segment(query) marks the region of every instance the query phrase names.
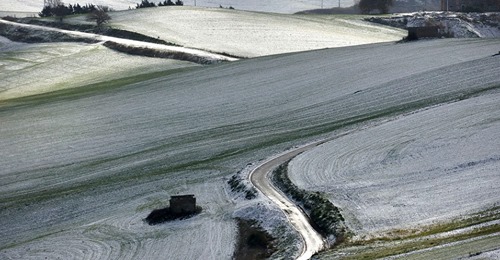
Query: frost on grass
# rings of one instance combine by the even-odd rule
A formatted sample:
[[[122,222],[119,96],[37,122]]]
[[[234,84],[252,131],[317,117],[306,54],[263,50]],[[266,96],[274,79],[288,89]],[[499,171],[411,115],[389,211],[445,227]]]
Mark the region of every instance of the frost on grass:
[[[255,192],[254,197],[249,200],[246,195],[246,191],[254,189],[249,180],[249,175],[251,171],[255,166],[254,164],[248,164],[246,167],[239,171],[228,180],[229,189],[228,194],[236,205],[236,208],[233,214],[233,219],[239,219],[251,224],[257,230],[262,229],[271,236],[273,251],[271,259],[286,259],[296,257],[300,252],[302,246],[302,242],[300,236],[294,228],[289,224],[285,215],[277,206],[259,192]],[[245,236],[240,233],[240,239]]]
[[[164,251],[173,252],[171,259],[195,259],[201,255],[209,259],[230,259],[234,250],[236,226],[231,214],[258,201],[241,199],[236,204],[224,190],[228,178],[248,162],[255,162],[299,142],[308,142],[353,120],[365,119],[375,113],[396,107],[411,108],[422,104],[421,100],[438,102],[446,98],[458,98],[470,91],[476,91],[499,84],[499,58],[490,56],[498,51],[498,40],[445,40],[419,42],[412,44],[385,44],[332,49],[253,59],[190,70],[94,94],[22,103],[18,106],[1,103],[0,108],[0,207],[1,258],[29,259],[34,258],[67,259],[67,251],[74,255],[93,252],[96,259],[156,259],[164,257]],[[151,210],[166,206],[161,203],[171,195],[189,193],[203,200],[203,213],[184,221],[175,221],[152,227],[142,221]],[[279,230],[284,219],[274,222],[273,217],[282,216],[279,211],[260,218],[264,224]],[[260,208],[250,209],[248,215],[256,215]],[[46,54],[62,49],[46,47]],[[283,234],[285,241],[292,232]],[[485,159],[478,158],[464,163]],[[83,75],[89,80],[92,75]]]
[[[220,207],[226,203],[225,195],[220,187],[221,179],[209,180],[188,185],[180,185],[185,178],[175,178],[177,185],[166,193],[163,189],[169,182],[159,179],[154,185],[148,184],[137,185],[132,189],[122,187],[117,189],[111,194],[98,193],[99,199],[94,200],[84,195],[85,199],[81,199],[82,207],[89,207],[84,212],[86,217],[72,216],[72,224],[56,227],[50,227],[49,231],[42,236],[26,241],[13,241],[15,246],[11,247],[2,247],[0,254],[0,259],[131,259],[164,259],[167,253],[169,259],[181,260],[186,259],[196,259],[202,255],[206,259],[230,259],[234,249],[234,242],[236,231],[236,225],[230,218],[230,213]],[[173,195],[179,193],[191,193],[198,194],[197,199],[200,205],[204,206],[203,212],[191,218],[166,222],[160,225],[149,226],[143,219],[151,210],[168,202],[169,193]],[[95,210],[94,206],[105,200],[114,199],[128,196],[132,191],[139,195],[125,201],[118,199],[112,203],[106,203],[105,207]],[[38,209],[37,214],[54,217],[49,213]],[[57,205],[50,205],[52,213],[57,212]],[[65,203],[64,210],[68,210],[68,197]],[[34,221],[32,225],[39,225],[38,221]]]
[[[183,0],[185,6],[212,7],[218,8],[220,6],[227,7],[231,6],[237,9],[263,12],[286,13],[294,13],[300,11],[319,8],[323,5],[324,8],[337,7],[337,1],[320,3],[319,1],[315,0],[298,1],[292,0],[277,0],[264,4],[258,0]],[[30,16],[35,14],[41,11],[43,7],[43,1],[35,0],[25,0],[21,1],[12,1],[0,2],[0,11],[13,12],[31,12]],[[108,6],[114,10],[126,10],[131,8],[135,8],[136,4],[140,2],[136,0],[93,0],[92,3],[96,5],[103,5]],[[352,0],[341,0],[340,3],[342,7],[352,6],[355,2]],[[149,1],[157,3],[160,1]]]
[[[236,193],[236,196],[239,196],[239,192],[243,195],[245,199],[249,200],[253,199],[257,197],[257,190],[253,187],[250,184],[247,180],[242,179],[240,172],[239,172],[231,176],[227,182],[228,185],[229,183],[230,188],[233,193]]]
[[[346,221],[357,235],[371,235],[393,229],[404,229],[460,217],[498,205],[500,198],[498,191],[500,187],[500,161],[498,132],[500,132],[500,120],[497,115],[500,111],[500,95],[495,93],[429,109],[401,117],[381,125],[358,131],[325,144],[296,158],[290,165],[290,177],[299,186],[305,189],[327,192],[333,202],[339,204],[346,213]]]
[[[299,235],[296,230],[291,227],[287,222],[286,216],[273,204],[267,200],[261,199],[240,207],[233,213],[233,217],[253,221],[257,227],[260,227],[267,231],[275,241],[273,242],[276,250],[271,257],[273,259],[289,259],[298,256],[300,252],[302,242]]]
[[[220,53],[227,53],[241,57],[252,57],[317,49],[347,46],[400,40],[406,33],[402,30],[348,19],[331,18],[296,15],[284,15],[248,12],[220,9],[203,9],[188,7],[182,8],[148,8],[126,12],[111,13],[113,20],[113,26],[147,35],[188,47],[202,49]]]
[[[98,44],[66,43],[55,43],[23,44],[9,41],[1,36],[3,45],[0,54],[0,73],[4,76],[0,77],[0,100],[15,98],[88,85],[95,83],[166,70],[196,65],[192,63],[169,60],[139,57],[122,54],[112,51]]]
[[[318,192],[307,191],[299,188],[291,182],[288,176],[287,170],[289,162],[287,162],[274,169],[271,179],[278,188],[305,211],[317,231],[327,238],[327,241],[330,246],[340,243],[349,235],[344,223],[344,219],[339,208],[332,204],[325,195]]]

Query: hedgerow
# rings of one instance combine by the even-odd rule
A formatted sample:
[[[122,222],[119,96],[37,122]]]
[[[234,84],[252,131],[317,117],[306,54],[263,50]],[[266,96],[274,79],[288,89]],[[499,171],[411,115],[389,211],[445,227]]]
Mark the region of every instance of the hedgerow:
[[[244,184],[239,176],[239,174],[234,174],[227,182],[230,186],[231,190],[234,192],[240,192],[245,194],[245,199],[250,200],[256,197],[257,193],[256,189],[253,187],[249,188]]]
[[[285,193],[301,205],[309,217],[318,232],[327,237],[334,235],[336,244],[340,242],[345,238],[347,232],[344,222],[344,218],[341,214],[340,209],[331,203],[325,195],[319,192],[306,191],[297,187],[288,177],[287,166],[288,168],[288,162],[277,167],[272,174],[272,181]]]

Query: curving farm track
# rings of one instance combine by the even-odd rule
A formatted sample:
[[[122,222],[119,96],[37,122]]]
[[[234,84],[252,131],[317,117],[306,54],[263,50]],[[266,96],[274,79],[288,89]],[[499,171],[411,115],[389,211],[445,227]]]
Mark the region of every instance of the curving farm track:
[[[358,131],[322,145],[298,156],[290,163],[289,172],[291,180],[303,189],[326,192],[333,201],[347,212],[350,227],[358,234],[374,234],[390,229],[402,229],[419,224],[429,224],[437,220],[446,220],[495,207],[500,199],[498,193],[500,176],[498,172],[500,162],[498,134],[500,130],[500,125],[498,117],[500,96],[497,90],[476,97],[435,107],[400,117],[383,124]]]
[[[280,208],[294,228],[300,233],[304,243],[301,253],[298,259],[308,259],[315,253],[324,248],[325,242],[323,238],[310,224],[307,217],[299,207],[292,202],[273,185],[268,177],[269,173],[276,167],[299,154],[318,145],[318,143],[313,143],[287,152],[283,154],[268,160],[256,167],[250,174],[250,179],[253,185]]]
[[[158,259],[168,251],[170,259],[230,259],[234,249],[230,246],[236,235],[236,227],[229,217],[235,208],[225,193],[213,194],[225,184],[223,177],[233,173],[245,163],[258,160],[292,145],[316,138],[351,123],[456,99],[500,86],[498,57],[490,57],[498,51],[498,40],[440,40],[403,44],[383,44],[324,50],[261,58],[183,71],[167,76],[88,93],[77,89],[66,95],[42,96],[0,104],[0,259],[15,259],[66,258],[60,248],[97,259]],[[196,218],[159,227],[147,227],[141,221],[151,210],[160,206],[170,194],[195,193],[206,210]]]

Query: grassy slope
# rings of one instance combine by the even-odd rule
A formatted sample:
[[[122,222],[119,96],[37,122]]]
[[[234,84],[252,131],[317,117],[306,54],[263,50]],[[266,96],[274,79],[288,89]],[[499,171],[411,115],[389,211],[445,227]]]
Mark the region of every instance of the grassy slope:
[[[202,255],[212,259],[230,258],[235,234],[235,223],[229,220],[233,206],[223,189],[225,181],[221,178],[243,168],[246,164],[268,156],[291,145],[310,140],[353,122],[413,109],[498,85],[498,59],[490,57],[497,51],[498,40],[445,40],[402,44],[385,44],[334,49],[259,58],[192,70],[116,88],[82,94],[41,96],[13,101],[0,106],[0,166],[0,223],[0,258],[58,257],[67,258],[67,248],[73,254],[91,255],[103,259],[115,258],[128,259],[157,257],[165,250],[171,253],[171,259],[184,259]],[[201,215],[188,221],[153,227],[145,226],[141,220],[153,209],[161,206],[170,194],[195,193],[205,210]]]
[[[41,11],[43,7],[44,2],[36,0],[15,0],[13,1],[7,1],[9,2],[2,1],[0,4],[0,11],[17,12],[30,12],[37,13]],[[89,3],[93,3],[97,5],[106,5],[111,7],[117,10],[123,10],[128,9],[129,6],[133,7],[141,1],[131,0],[93,0],[88,2],[80,1],[76,1],[70,2],[72,1],[63,2],[66,4],[73,4],[78,3],[82,5]]]
[[[151,8],[111,13],[112,18],[111,25],[118,28],[137,32],[188,47],[203,49],[215,52],[223,52],[238,56],[250,57],[333,47],[337,47],[399,40],[406,34],[403,30],[365,23],[351,17],[335,18],[331,16],[312,16],[275,14],[248,12],[216,8],[214,9],[189,7],[173,8],[165,7],[163,8]]]
[[[496,194],[500,186],[498,173],[500,166],[499,142],[495,138],[500,129],[500,120],[494,115],[500,112],[499,95],[486,95],[409,115],[388,123],[349,134],[302,155],[292,162],[290,166],[292,180],[304,189],[326,191],[334,203],[345,210],[353,231],[360,236],[380,235],[387,230],[402,229],[455,218],[472,212],[476,212],[495,206],[500,200],[500,194]]]
[[[500,201],[498,176],[499,161],[497,135],[500,129],[496,115],[500,109],[498,102],[500,98],[499,91],[430,109],[373,127],[361,130],[335,140],[296,158],[291,164],[292,179],[303,189],[327,192],[334,204],[341,208],[349,226],[355,234],[354,244],[366,245],[355,250],[349,247],[321,255],[325,260],[349,252],[352,259],[381,257],[486,235],[500,231],[498,224],[482,228],[464,235],[451,235],[449,239],[428,237],[419,241],[403,240],[402,238],[428,235],[470,226],[498,219],[498,211],[487,214],[469,215],[493,207]],[[397,245],[389,243],[380,245],[381,241],[399,241]],[[368,250],[365,246],[376,245],[377,250]],[[464,248],[455,245],[450,250],[457,248]]]
[[[3,47],[0,46],[0,75],[0,101],[15,98],[83,86],[129,77],[143,75],[197,65],[192,63],[171,60],[139,57],[122,54],[108,49],[99,44],[63,43],[21,44],[13,43],[6,40]]]
[[[286,13],[294,13],[300,11],[318,8],[322,5],[320,0],[307,0],[303,1],[289,0],[277,0],[264,4],[260,1],[254,0],[196,0],[196,5],[202,7],[218,7],[221,5],[227,8],[227,7],[232,6],[237,9],[244,10],[267,12]],[[35,0],[17,0],[5,2],[5,1],[0,2],[0,11],[30,12],[39,13],[43,7],[43,1]],[[137,0],[92,0],[84,3],[80,1],[80,4],[93,3],[97,5],[105,5],[117,10],[125,10],[130,7],[134,8],[141,1]],[[327,8],[338,5],[338,1],[330,2],[324,1],[324,7]],[[353,0],[340,0],[342,6],[349,6],[353,4]],[[184,4],[188,6],[194,6],[195,0],[184,0]],[[158,3],[160,0],[153,1],[152,2]]]
[[[112,13],[112,26],[135,31],[191,47],[249,57],[296,51],[398,40],[404,35],[398,30],[372,25],[353,19],[337,18],[330,16],[306,16],[257,13],[220,9],[206,9],[187,7],[180,8],[150,8]],[[102,81],[107,81],[137,75],[143,75],[164,70],[192,66],[190,63],[130,56],[108,50],[100,45],[91,45],[72,43],[18,44],[2,40],[3,47],[0,56],[0,71],[5,77],[0,78],[0,101],[3,100],[81,86]],[[69,22],[83,22],[84,15],[65,19]]]

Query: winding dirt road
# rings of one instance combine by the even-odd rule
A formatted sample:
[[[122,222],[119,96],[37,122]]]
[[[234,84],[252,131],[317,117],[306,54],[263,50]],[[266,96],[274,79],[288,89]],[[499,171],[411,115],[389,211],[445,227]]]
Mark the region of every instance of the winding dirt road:
[[[299,154],[316,146],[322,142],[316,142],[287,152],[264,162],[252,171],[249,178],[253,185],[272,201],[277,204],[287,217],[292,226],[299,232],[302,237],[304,244],[301,253],[297,259],[309,259],[312,255],[325,247],[325,241],[321,235],[312,227],[307,218],[302,211],[273,185],[268,177],[270,172],[276,167]]]

